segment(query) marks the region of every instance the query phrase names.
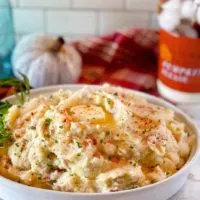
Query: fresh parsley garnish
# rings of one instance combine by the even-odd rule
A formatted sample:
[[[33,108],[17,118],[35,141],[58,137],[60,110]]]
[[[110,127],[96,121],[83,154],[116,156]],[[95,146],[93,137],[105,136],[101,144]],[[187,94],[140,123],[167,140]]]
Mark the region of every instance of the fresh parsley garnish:
[[[3,147],[4,147],[7,142],[9,141],[10,137],[10,131],[6,128],[5,123],[5,116],[8,112],[8,110],[12,105],[10,103],[6,102],[0,102],[0,146]]]
[[[0,82],[0,86],[5,87],[12,87],[16,88],[19,93],[16,94],[16,96],[18,100],[21,105],[28,99],[30,92],[30,86],[28,78],[23,74],[21,72],[21,75],[23,79],[22,81],[15,78],[11,78],[1,79]],[[13,105],[7,102],[0,102],[0,146],[3,147],[4,147],[11,137],[11,134],[9,130],[6,126],[5,121],[5,117],[8,112],[8,109]]]
[[[110,105],[112,103],[111,99],[108,98],[107,101],[108,104]]]
[[[82,147],[79,142],[76,142],[76,143],[78,147],[78,148],[82,148]]]
[[[47,118],[45,120],[45,125],[48,126],[49,126],[52,120],[53,119]]]
[[[30,127],[31,130],[35,130],[37,128],[34,126],[30,126]]]
[[[109,136],[110,135],[110,131],[106,131],[106,136]]]
[[[79,153],[78,152],[77,157],[80,157],[81,155],[81,153]]]

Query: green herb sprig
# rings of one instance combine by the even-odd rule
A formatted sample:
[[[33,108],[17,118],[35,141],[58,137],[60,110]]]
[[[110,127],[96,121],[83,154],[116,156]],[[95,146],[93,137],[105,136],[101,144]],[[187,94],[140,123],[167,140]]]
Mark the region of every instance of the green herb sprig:
[[[18,100],[20,104],[22,104],[29,98],[30,92],[30,87],[31,89],[30,85],[29,80],[24,74],[20,73],[23,78],[23,80],[19,80],[15,78],[11,78],[1,79],[0,82],[0,86],[14,87],[20,92],[16,94]]]
[[[0,147],[4,147],[7,142],[9,141],[10,137],[10,132],[5,126],[5,116],[8,112],[8,110],[12,105],[10,103],[6,102],[0,102]]]
[[[0,82],[0,86],[9,87],[15,87],[19,93],[16,94],[16,96],[18,100],[21,105],[29,98],[30,92],[30,86],[28,78],[24,75],[25,74],[20,73],[23,78],[23,80],[22,81],[15,78],[11,78],[1,79]],[[13,105],[8,102],[1,102],[0,100],[0,147],[4,147],[11,137],[11,134],[9,130],[6,126],[5,121],[5,117],[8,112],[8,109]]]

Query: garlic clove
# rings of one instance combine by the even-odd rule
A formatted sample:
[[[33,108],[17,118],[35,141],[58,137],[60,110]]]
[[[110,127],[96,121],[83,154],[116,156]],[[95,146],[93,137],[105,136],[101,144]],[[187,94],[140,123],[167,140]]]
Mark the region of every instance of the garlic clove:
[[[178,12],[174,12],[166,10],[162,10],[164,11],[162,12],[161,13],[158,17],[158,22],[159,20],[160,27],[168,31],[173,31],[176,27],[177,26],[180,24],[180,14]]]
[[[170,0],[166,1],[166,2],[161,5],[163,6],[161,6],[163,10],[174,11],[179,11],[181,6],[181,1],[179,0]]]
[[[180,10],[181,14],[181,18],[191,19],[192,20],[194,16],[195,10],[194,2],[191,0],[187,0],[183,2],[181,6],[181,12]]]

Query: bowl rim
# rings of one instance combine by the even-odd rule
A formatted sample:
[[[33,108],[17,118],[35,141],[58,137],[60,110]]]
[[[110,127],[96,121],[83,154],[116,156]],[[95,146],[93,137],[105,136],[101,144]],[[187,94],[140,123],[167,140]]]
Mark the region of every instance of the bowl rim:
[[[196,144],[193,150],[193,152],[188,159],[184,166],[171,176],[165,179],[155,183],[136,188],[132,189],[113,192],[95,193],[85,193],[77,192],[79,193],[71,192],[58,191],[54,190],[46,189],[30,186],[13,181],[0,175],[0,184],[2,184],[2,182],[13,185],[14,186],[22,188],[20,189],[25,189],[37,192],[43,192],[51,194],[63,195],[74,196],[106,196],[113,195],[126,194],[134,192],[137,192],[153,188],[159,185],[161,185],[174,179],[185,171],[190,168],[200,155],[200,130],[197,126],[193,119],[181,110],[174,105],[168,102],[161,98],[142,92],[131,89],[120,87],[124,90],[137,95],[141,96],[145,98],[149,101],[171,109],[184,118],[186,122],[191,125],[193,129],[196,136]],[[37,93],[41,93],[38,95],[42,95],[42,93],[54,92],[55,90],[62,89],[77,90],[82,88],[86,86],[91,87],[97,89],[103,86],[101,85],[97,85],[91,84],[93,85],[83,84],[64,84],[60,85],[55,85],[43,87],[35,89],[31,89],[30,92],[31,95],[37,95]],[[13,95],[2,99],[4,101],[8,101],[16,98],[17,97]],[[115,86],[118,87],[120,86]]]

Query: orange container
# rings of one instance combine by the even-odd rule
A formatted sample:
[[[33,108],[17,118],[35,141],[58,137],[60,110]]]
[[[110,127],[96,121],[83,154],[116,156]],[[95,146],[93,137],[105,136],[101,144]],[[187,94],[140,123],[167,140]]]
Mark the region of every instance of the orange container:
[[[168,98],[173,101],[186,102],[191,102],[190,98],[196,97],[198,102],[200,99],[200,39],[195,39],[182,36],[176,36],[171,33],[161,30],[160,33],[160,38],[159,61],[159,75],[158,88],[160,92],[164,97]]]

